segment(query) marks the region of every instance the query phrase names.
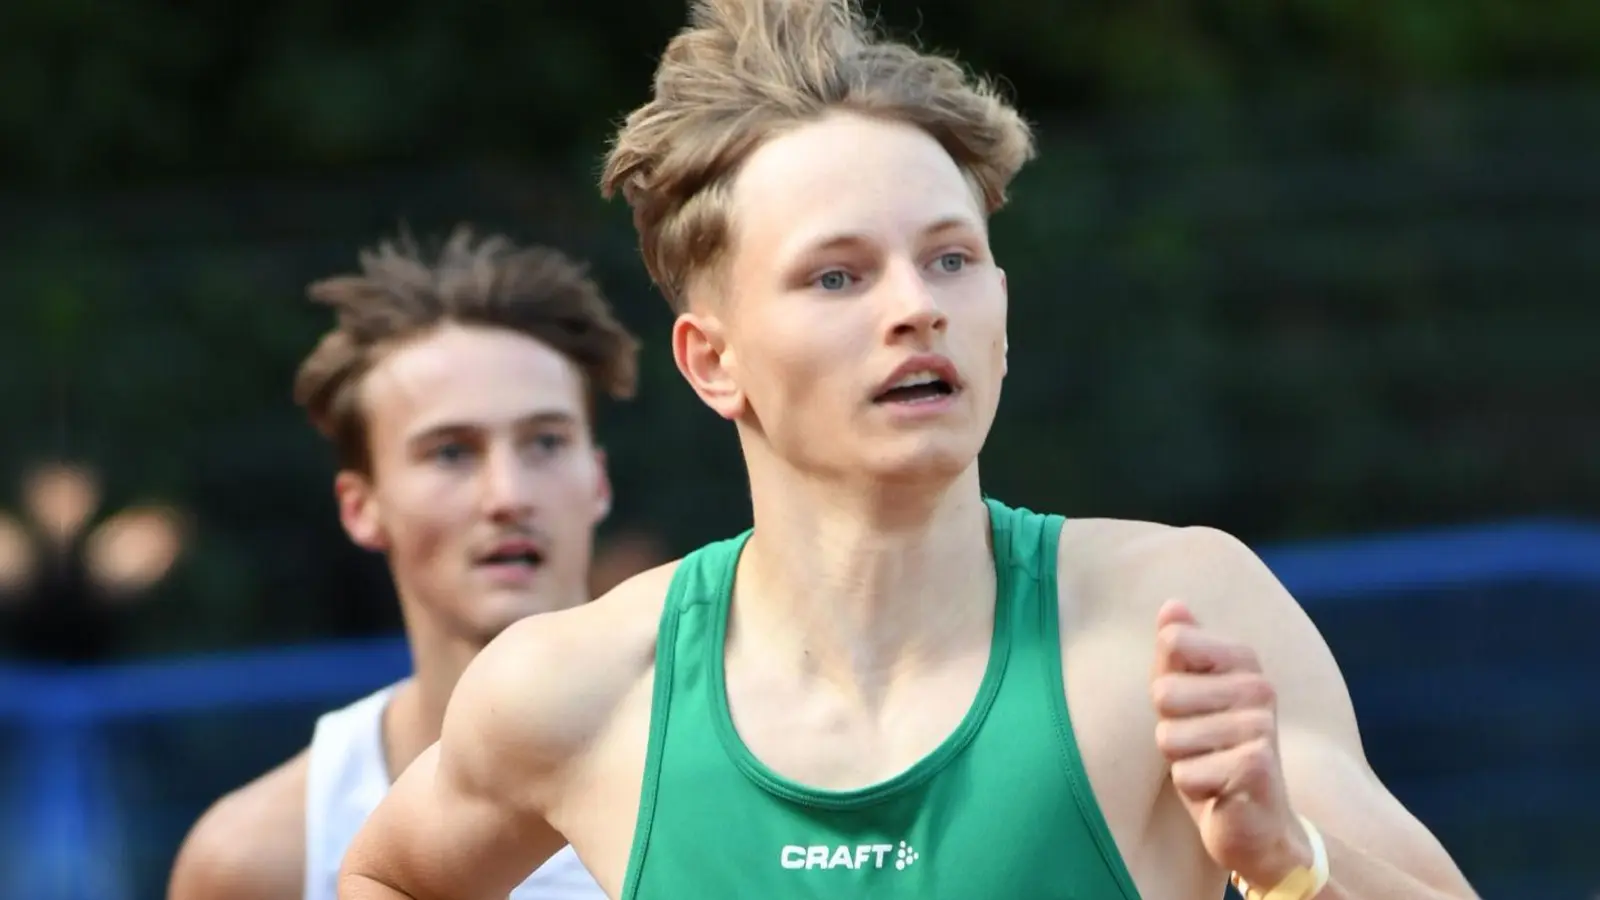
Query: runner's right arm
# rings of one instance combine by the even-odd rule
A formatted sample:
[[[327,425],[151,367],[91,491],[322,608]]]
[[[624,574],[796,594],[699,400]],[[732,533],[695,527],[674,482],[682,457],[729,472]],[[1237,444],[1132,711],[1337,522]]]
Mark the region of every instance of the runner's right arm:
[[[470,900],[502,898],[566,843],[543,819],[571,757],[602,724],[603,711],[584,710],[581,695],[569,689],[572,679],[547,675],[583,665],[572,658],[585,642],[577,636],[565,612],[526,619],[509,629],[484,649],[466,670],[449,703],[440,738],[405,771],[353,841],[344,860],[338,883],[339,900]],[[547,677],[529,669],[534,660]]]

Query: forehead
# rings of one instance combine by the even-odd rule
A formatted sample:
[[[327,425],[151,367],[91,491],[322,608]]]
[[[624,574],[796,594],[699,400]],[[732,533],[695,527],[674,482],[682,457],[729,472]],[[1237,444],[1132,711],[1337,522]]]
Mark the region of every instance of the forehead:
[[[504,329],[449,325],[395,348],[374,365],[362,383],[364,408],[373,436],[405,439],[440,428],[489,428],[513,423],[534,417],[564,416],[580,421],[584,419],[584,387],[581,373],[566,357],[534,338]]]
[[[733,187],[733,213],[739,250],[761,256],[798,254],[810,247],[845,235],[888,241],[919,233],[936,224],[958,219],[982,234],[985,221],[972,188],[950,155],[930,135],[912,126],[849,114],[836,114],[784,134],[762,145],[747,161]]]

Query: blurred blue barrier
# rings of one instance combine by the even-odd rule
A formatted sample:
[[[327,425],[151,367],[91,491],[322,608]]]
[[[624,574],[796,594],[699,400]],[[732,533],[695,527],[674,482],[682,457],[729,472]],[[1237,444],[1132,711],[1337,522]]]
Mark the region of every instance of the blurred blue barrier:
[[[373,690],[410,671],[409,653],[403,641],[392,637],[309,647],[287,648],[95,669],[0,666],[0,717],[53,723],[120,718],[233,706],[318,701]]]
[[[1600,632],[1600,526],[1576,522],[1528,521],[1268,548],[1261,555],[1308,609],[1342,662],[1375,769],[1438,834],[1489,897],[1510,897],[1516,884],[1547,884],[1542,898],[1590,898],[1600,886],[1600,862],[1587,850],[1600,836],[1594,812],[1600,805],[1600,662],[1587,637]],[[0,848],[0,897],[76,900],[152,900],[160,896],[176,842],[204,804],[303,746],[316,712],[362,695],[405,675],[410,663],[403,641],[384,639],[88,669],[0,668]]]

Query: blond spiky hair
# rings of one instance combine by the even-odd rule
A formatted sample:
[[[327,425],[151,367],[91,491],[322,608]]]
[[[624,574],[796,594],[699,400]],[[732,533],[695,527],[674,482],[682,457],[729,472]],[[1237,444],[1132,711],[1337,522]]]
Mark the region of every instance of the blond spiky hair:
[[[652,99],[626,117],[606,161],[600,190],[607,199],[621,192],[632,207],[645,263],[655,283],[678,310],[692,276],[715,262],[727,243],[730,182],[746,157],[770,136],[833,111],[848,111],[918,127],[940,142],[971,182],[991,215],[1005,203],[1008,184],[1035,152],[1030,127],[989,81],[972,77],[954,61],[877,37],[854,0],[693,0],[689,24],[668,45],[656,72]]]

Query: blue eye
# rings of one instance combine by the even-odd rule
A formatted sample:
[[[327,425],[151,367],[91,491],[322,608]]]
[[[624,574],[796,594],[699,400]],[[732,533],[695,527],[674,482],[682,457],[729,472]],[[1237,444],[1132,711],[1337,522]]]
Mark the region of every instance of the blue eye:
[[[967,261],[966,253],[952,252],[941,255],[936,262],[942,271],[952,274],[963,270]]]
[[[552,454],[562,449],[568,445],[569,441],[565,435],[557,434],[541,434],[534,440],[540,451],[548,454]]]
[[[439,446],[430,451],[429,456],[436,461],[447,464],[453,464],[461,461],[467,457],[468,451],[464,445],[459,443],[447,443]]]
[[[838,291],[848,288],[853,282],[853,278],[842,270],[831,270],[821,274],[814,283],[826,291]]]

